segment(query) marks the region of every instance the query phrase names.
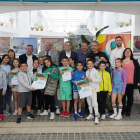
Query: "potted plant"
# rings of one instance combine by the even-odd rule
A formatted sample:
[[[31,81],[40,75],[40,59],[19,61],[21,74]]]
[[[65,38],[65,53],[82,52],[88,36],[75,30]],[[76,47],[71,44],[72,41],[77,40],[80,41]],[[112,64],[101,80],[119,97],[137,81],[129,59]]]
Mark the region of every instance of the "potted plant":
[[[14,18],[11,17],[9,20],[11,24],[11,28],[13,28],[13,24]]]
[[[132,23],[132,22],[131,18],[129,21],[130,27]]]
[[[34,26],[37,32],[39,30],[39,26],[37,22],[34,24]]]
[[[42,32],[44,28],[44,27],[45,26],[41,25],[39,27]]]
[[[30,27],[30,28],[33,32],[34,28],[34,27]]]
[[[95,25],[95,31],[99,30],[98,29],[97,25],[96,27]]]
[[[121,28],[126,24],[123,22],[119,22],[120,29]]]
[[[124,24],[127,26],[129,26],[129,23]]]
[[[0,26],[3,26],[3,22],[1,22]]]

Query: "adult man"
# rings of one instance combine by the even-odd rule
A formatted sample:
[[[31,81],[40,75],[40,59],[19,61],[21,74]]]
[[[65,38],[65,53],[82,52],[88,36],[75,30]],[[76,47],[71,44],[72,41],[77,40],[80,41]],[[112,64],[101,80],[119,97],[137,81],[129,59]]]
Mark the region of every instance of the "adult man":
[[[99,43],[97,41],[93,41],[92,43],[91,41],[91,47],[92,51],[88,56],[88,57],[92,57],[94,60],[95,62],[94,65],[96,69],[99,65],[99,60],[101,56],[107,57],[106,58],[107,62],[109,65],[109,60],[105,53],[98,50]]]
[[[64,48],[65,46],[65,51],[62,51],[59,56],[59,66],[62,66],[61,61],[61,60],[63,56],[67,56],[69,59],[69,57],[73,57],[76,61],[77,63],[77,53],[73,51],[71,51],[72,46],[70,41],[66,41],[65,44]]]
[[[117,36],[115,39],[116,47],[115,49],[111,51],[110,59],[110,63],[112,68],[115,69],[115,62],[116,58],[122,58],[123,53],[125,49],[122,45],[122,42],[123,40],[121,36]]]
[[[57,51],[53,50],[51,50],[52,44],[50,42],[46,42],[45,45],[45,51],[41,51],[38,55],[38,57],[47,55],[51,56],[52,62],[57,65],[58,65],[58,55]]]
[[[32,54],[33,50],[33,46],[29,44],[28,46],[27,44],[26,52],[27,53],[19,56],[19,59],[21,63],[26,62],[28,65],[28,69],[31,69],[33,65],[33,61],[35,60],[39,60],[38,59],[35,55]]]
[[[84,41],[81,45],[81,51],[80,51],[77,53],[78,61],[82,61],[83,65],[84,67],[86,63],[86,59],[87,55],[91,52],[88,51],[88,44],[85,42]]]

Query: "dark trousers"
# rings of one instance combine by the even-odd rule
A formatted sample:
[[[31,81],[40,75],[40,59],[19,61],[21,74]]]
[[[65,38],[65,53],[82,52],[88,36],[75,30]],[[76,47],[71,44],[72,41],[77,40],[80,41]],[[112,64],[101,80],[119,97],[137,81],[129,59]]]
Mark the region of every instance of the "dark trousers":
[[[126,112],[131,112],[131,110],[133,103],[133,99],[134,85],[132,84],[127,84],[125,92],[125,94],[122,99],[123,107],[122,111],[124,114],[126,110]],[[127,108],[126,105],[126,95],[128,99],[127,104]]]
[[[0,114],[3,114],[4,106],[4,96],[2,95],[3,89],[0,89]]]
[[[54,112],[54,107],[55,109],[54,104],[55,104],[54,101],[54,96],[46,95],[44,95],[45,101],[45,110],[48,110],[50,104],[50,108],[51,112]]]
[[[106,100],[108,93],[108,91],[101,91],[97,93],[97,98],[99,111],[100,114],[105,114],[105,106]]]
[[[41,90],[35,90],[37,91],[32,91],[32,109],[34,109],[34,107],[36,104],[36,99],[37,97],[38,107],[39,111],[41,108]]]

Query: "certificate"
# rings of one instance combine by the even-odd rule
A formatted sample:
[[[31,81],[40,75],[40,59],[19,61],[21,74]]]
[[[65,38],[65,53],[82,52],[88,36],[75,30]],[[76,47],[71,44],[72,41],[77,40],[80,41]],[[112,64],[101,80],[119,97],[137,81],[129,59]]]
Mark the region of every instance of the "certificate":
[[[80,98],[80,99],[88,97],[92,95],[92,92],[89,81],[84,79],[85,80],[82,80],[77,82],[77,86]]]
[[[46,73],[37,73],[35,78],[33,82],[31,87],[35,88],[36,89],[44,89],[46,85],[46,83],[48,76]]]
[[[71,80],[72,76],[71,78],[71,72],[69,68],[63,68],[62,71],[62,77],[63,81],[67,81]]]
[[[11,85],[18,85],[18,80],[17,76],[18,72],[12,72],[11,75]]]

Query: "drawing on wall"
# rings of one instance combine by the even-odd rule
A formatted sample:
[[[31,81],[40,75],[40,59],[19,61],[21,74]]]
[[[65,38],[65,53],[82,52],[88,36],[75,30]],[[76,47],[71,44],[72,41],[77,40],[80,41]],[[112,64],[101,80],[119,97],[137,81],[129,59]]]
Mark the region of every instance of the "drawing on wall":
[[[7,53],[10,48],[10,37],[0,37],[0,53],[4,53],[5,54],[6,53],[7,55]]]

